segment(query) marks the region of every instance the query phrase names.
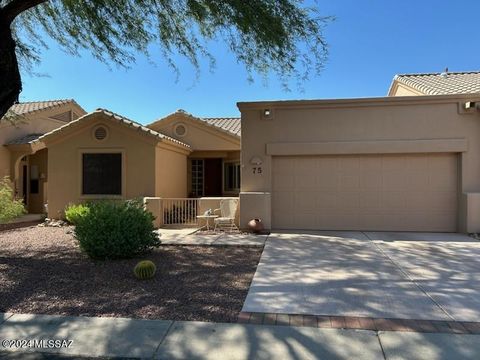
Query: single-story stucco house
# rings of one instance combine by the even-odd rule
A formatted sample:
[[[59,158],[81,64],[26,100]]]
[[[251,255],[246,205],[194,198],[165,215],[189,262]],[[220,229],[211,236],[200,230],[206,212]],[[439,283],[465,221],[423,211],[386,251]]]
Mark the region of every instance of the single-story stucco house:
[[[68,203],[101,198],[148,198],[147,206],[163,221],[165,209],[158,204],[167,199],[215,199],[234,196],[240,198],[240,226],[244,227],[251,218],[261,218],[268,229],[447,231],[480,232],[480,121],[478,109],[480,104],[480,72],[463,73],[409,74],[395,76],[387,97],[352,99],[247,102],[238,103],[242,118],[201,118],[179,111],[145,126],[101,108],[87,115],[74,101],[62,101],[50,109],[49,102],[23,125],[21,133],[10,125],[2,125],[3,145],[0,154],[0,169],[13,180],[17,194],[24,198],[31,213],[40,211],[41,204],[48,203],[48,217],[61,217]],[[63,110],[70,111],[71,117],[62,123],[35,130],[31,126]],[[40,199],[34,201],[32,190],[36,190],[43,188]],[[43,162],[34,169],[35,157],[41,157]],[[32,102],[13,106],[28,108]]]
[[[15,124],[3,123],[0,131],[3,138],[2,155],[0,166],[3,170],[1,176],[11,176],[17,196],[23,198],[30,213],[42,213],[45,203],[49,218],[61,218],[67,204],[103,198],[114,199],[126,199],[147,197],[182,198],[238,197],[240,189],[240,118],[197,118],[181,110],[154,122],[147,127],[104,109],[98,109],[88,114],[72,100],[15,104],[11,110],[28,118]],[[67,121],[51,122],[53,115],[68,111],[73,105],[76,109],[75,116]]]

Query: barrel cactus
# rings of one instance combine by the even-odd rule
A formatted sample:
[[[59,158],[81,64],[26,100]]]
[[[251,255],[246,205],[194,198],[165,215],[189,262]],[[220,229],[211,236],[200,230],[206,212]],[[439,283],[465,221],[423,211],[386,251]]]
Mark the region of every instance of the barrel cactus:
[[[134,270],[134,274],[137,278],[142,280],[147,279],[149,279],[153,277],[156,271],[156,266],[152,261],[148,260],[143,260],[145,261],[141,261],[135,266]]]

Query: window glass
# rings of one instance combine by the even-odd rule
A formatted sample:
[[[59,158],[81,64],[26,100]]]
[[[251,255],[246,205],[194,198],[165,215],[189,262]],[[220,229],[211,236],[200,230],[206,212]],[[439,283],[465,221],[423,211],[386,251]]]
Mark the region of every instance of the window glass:
[[[193,159],[191,160],[192,172],[192,192],[193,196],[198,197],[200,197],[204,195],[204,160],[202,159]]]
[[[89,195],[122,195],[122,154],[118,153],[86,153],[82,155],[82,166],[83,170],[82,183],[82,194]]]
[[[228,162],[224,164],[224,191],[236,192],[240,190],[240,163],[232,162]]]

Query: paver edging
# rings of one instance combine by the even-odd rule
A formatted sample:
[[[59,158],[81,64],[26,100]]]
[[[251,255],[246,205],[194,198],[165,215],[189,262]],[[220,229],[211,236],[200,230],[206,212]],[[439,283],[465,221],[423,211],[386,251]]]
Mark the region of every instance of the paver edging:
[[[341,329],[383,331],[417,332],[430,333],[473,334],[480,334],[480,322],[448,321],[413,319],[379,318],[347,316],[317,315],[286,314],[276,313],[241,312],[238,316],[237,322],[243,324],[268,325],[306,327]]]

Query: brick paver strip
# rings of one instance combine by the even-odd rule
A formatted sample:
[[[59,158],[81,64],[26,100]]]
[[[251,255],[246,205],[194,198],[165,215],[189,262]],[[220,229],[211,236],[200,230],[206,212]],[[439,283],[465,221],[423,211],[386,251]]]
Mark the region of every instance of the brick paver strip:
[[[362,327],[362,326],[358,317],[345,317],[346,327],[352,329],[361,329]]]
[[[348,327],[346,325],[345,317],[341,316],[330,316],[331,324],[332,324],[332,328],[344,328]]]
[[[359,321],[362,327],[362,329],[371,330],[377,330],[377,329],[374,322],[372,318],[365,317],[367,318],[359,318]]]
[[[326,328],[362,329],[366,330],[383,331],[396,331],[419,332],[435,333],[480,334],[480,322],[469,322],[447,321],[431,320],[409,319],[395,319],[345,316],[322,316],[290,314],[258,313],[241,312],[238,316],[238,323],[245,323],[271,325],[298,326]]]
[[[305,315],[303,318],[303,325],[309,327],[317,327],[317,319],[315,316],[311,315]]]
[[[316,316],[317,320],[317,326],[320,328],[331,328],[332,326],[331,321],[329,316]]]
[[[449,321],[448,320],[448,324],[455,334],[456,333],[461,334],[465,334],[469,332],[463,325],[461,322]]]
[[[415,320],[415,321],[417,324],[417,331],[422,332],[427,332],[432,333],[437,332],[437,330],[433,323],[431,321],[427,320]]]
[[[403,331],[417,332],[419,328],[419,325],[417,321],[416,320],[408,319],[402,319],[403,328],[402,332]]]
[[[252,313],[251,317],[250,318],[250,323],[253,324],[261,324],[263,323],[264,313]]]
[[[266,313],[263,320],[263,324],[268,325],[274,325],[276,324],[277,314],[271,313]]]
[[[290,325],[293,326],[303,326],[303,315],[290,315]]]
[[[237,321],[239,323],[248,323],[250,319],[251,315],[251,313],[247,312],[240,312],[238,316]]]
[[[278,314],[277,317],[276,324],[279,325],[286,325],[286,326],[290,325],[290,319],[289,315],[285,314]]]
[[[397,329],[397,325],[394,320],[382,318],[375,318],[374,321],[375,325],[377,328],[377,330],[386,331],[395,331],[396,327]]]
[[[446,321],[432,321],[432,323],[435,327],[437,330],[437,332],[446,333],[453,333],[453,329],[450,327]]]
[[[480,322],[462,322],[463,325],[470,333],[475,334],[480,334]]]

